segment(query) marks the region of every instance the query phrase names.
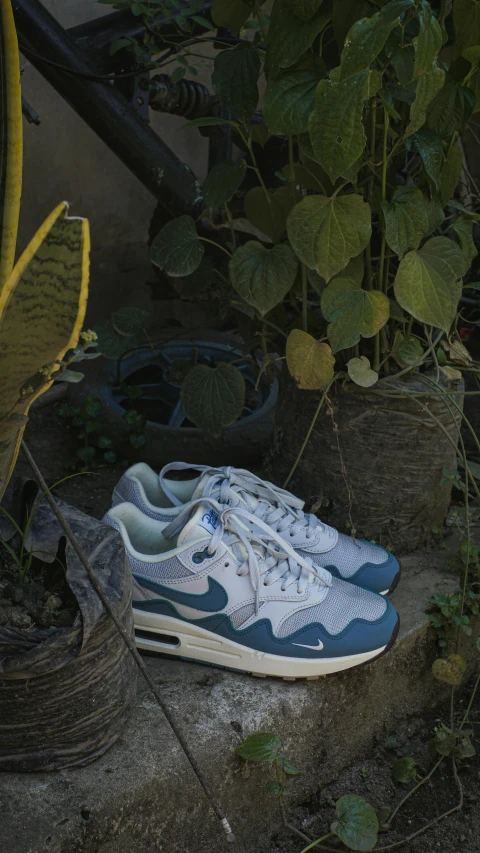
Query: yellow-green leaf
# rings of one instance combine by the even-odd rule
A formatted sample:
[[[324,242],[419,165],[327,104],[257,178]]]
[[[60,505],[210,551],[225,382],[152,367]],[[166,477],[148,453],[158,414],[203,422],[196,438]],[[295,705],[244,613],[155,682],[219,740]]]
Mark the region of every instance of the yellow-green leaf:
[[[315,269],[327,281],[346,267],[349,260],[362,252],[371,238],[371,208],[359,195],[349,194],[330,198],[322,195],[306,197],[292,209],[287,222],[287,229],[290,242],[294,250],[302,262],[311,269]]]
[[[0,292],[13,268],[15,256],[21,193],[22,171],[22,109],[20,79],[20,68],[17,38],[12,9],[11,0],[0,0]]]
[[[299,329],[295,329],[290,332],[286,346],[286,358],[289,371],[299,388],[306,390],[323,390],[333,378],[335,361],[330,345],[316,340],[309,334]]]
[[[310,69],[291,69],[268,81],[263,100],[263,116],[271,134],[287,135],[307,132],[309,118],[314,108],[315,100],[315,89],[322,75],[316,70]]]
[[[410,121],[404,135],[405,138],[411,135],[421,128],[425,122],[427,117],[427,110],[430,104],[443,85],[445,77],[445,73],[435,62],[430,71],[422,75],[418,81],[415,93],[415,98],[410,108]]]
[[[418,338],[411,336],[405,336],[398,329],[395,334],[394,341],[392,347],[392,356],[402,368],[415,363],[423,356],[423,348]]]
[[[412,0],[391,0],[384,7],[369,18],[362,18],[354,23],[347,35],[341,57],[340,75],[343,80],[369,67],[382,50],[391,31],[397,26],[403,13],[414,5]]]
[[[451,654],[446,658],[440,658],[434,661],[432,668],[432,673],[436,679],[452,686],[459,686],[466,671],[466,662],[462,656],[455,654]]]
[[[210,171],[202,187],[202,193],[207,207],[212,208],[220,207],[230,200],[240,186],[244,179],[246,171],[246,161],[242,159],[235,163],[230,160],[225,160],[214,166]]]
[[[345,175],[363,153],[366,141],[362,120],[364,104],[370,93],[370,72],[363,71],[339,83],[333,80],[321,80],[318,84],[315,95],[315,108],[310,117],[309,124],[310,140],[317,160],[333,182],[339,177]]]
[[[67,350],[76,346],[85,315],[88,286],[89,231],[87,220],[66,217],[68,207],[65,203],[58,206],[43,224],[16,264],[0,295],[0,446],[4,441],[2,431],[5,423],[14,412],[20,419],[25,417],[33,400],[52,383],[47,378],[36,388],[21,395],[22,389],[28,388],[39,370],[61,359]],[[0,496],[5,487],[13,465],[21,437],[21,429],[16,440],[6,439],[10,449],[2,455],[0,471]],[[11,421],[5,428],[11,433]]]
[[[414,79],[429,71],[441,48],[443,39],[441,26],[434,15],[430,3],[426,0],[421,0],[419,15],[419,21],[420,27],[418,36],[413,41],[415,50]]]
[[[224,50],[217,53],[214,62],[214,70],[212,74],[212,85],[215,92],[218,96],[227,106],[235,118],[239,120],[243,125],[248,126],[258,101],[258,80],[260,72],[260,59],[256,47],[249,42],[242,42],[232,49]]]
[[[399,304],[419,321],[443,329],[447,334],[454,319],[461,292],[461,278],[466,271],[465,259],[462,251],[457,244],[445,237],[433,237],[419,250],[412,250],[404,257],[399,266],[394,285],[395,296]]]
[[[250,305],[256,308],[262,316],[272,309],[281,302],[292,286],[296,277],[298,266],[298,260],[288,245],[280,244],[268,249],[259,242],[255,241],[249,241],[244,245],[237,249],[229,264],[230,277],[233,286],[237,293]]]
[[[386,240],[391,249],[398,254],[400,258],[410,249],[418,248],[422,239],[427,233],[429,224],[427,211],[421,190],[410,186],[396,188],[393,194],[391,202],[383,202],[382,207],[385,223]]]
[[[372,337],[385,325],[389,317],[389,301],[385,294],[377,290],[363,290],[355,280],[339,277],[334,279],[322,293],[321,302],[322,311],[329,324],[327,331],[328,337],[334,353],[358,343],[361,337]]]
[[[372,387],[378,380],[378,373],[371,368],[369,359],[364,356],[360,356],[359,358],[353,358],[348,361],[347,366],[348,375],[354,383],[362,387]]]

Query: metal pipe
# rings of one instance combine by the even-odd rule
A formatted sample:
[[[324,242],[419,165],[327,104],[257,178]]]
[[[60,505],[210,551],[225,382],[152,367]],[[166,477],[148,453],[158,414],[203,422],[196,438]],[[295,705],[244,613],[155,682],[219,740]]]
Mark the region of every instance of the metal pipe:
[[[28,58],[44,77],[159,201],[170,217],[197,209],[198,186],[194,174],[186,164],[182,163],[161,139],[137,113],[113,83],[89,80],[74,73],[94,75],[99,73],[75,42],[38,0],[13,0],[12,4],[20,45],[38,55],[29,54]],[[73,70],[71,74],[41,60],[40,56],[45,59]]]

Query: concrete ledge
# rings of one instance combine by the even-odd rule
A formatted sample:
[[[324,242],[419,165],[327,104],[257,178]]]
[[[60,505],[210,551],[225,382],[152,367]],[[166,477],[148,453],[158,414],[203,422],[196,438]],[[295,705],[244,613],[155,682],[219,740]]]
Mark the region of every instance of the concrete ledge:
[[[296,802],[311,798],[321,786],[333,780],[341,769],[368,749],[374,737],[395,727],[401,719],[437,705],[447,693],[430,675],[431,664],[436,655],[434,638],[424,612],[428,599],[435,591],[450,591],[456,580],[441,564],[449,554],[443,551],[441,561],[438,554],[425,553],[404,559],[404,576],[393,600],[403,619],[399,641],[388,655],[358,671],[309,682],[288,683],[272,679],[259,679],[178,661],[149,657],[151,670],[189,740],[229,818],[237,837],[236,845],[226,845],[202,791],[156,703],[142,682],[135,711],[119,742],[104,757],[88,768],[54,774],[3,774],[0,778],[0,834],[8,853],[151,853],[158,851],[185,853],[213,853],[255,850],[280,823],[271,799],[262,793],[265,782],[271,777],[271,768],[261,766],[247,767],[232,754],[236,745],[252,732],[269,730],[278,733],[292,762],[304,772],[291,789]]]

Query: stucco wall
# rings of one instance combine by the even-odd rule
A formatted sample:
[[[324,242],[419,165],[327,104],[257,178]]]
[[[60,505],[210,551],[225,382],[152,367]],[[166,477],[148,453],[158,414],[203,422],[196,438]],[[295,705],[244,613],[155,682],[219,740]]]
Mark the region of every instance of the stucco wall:
[[[60,200],[70,201],[72,213],[89,217],[92,233],[92,278],[90,308],[97,315],[106,314],[116,304],[148,302],[148,289],[143,286],[149,271],[145,248],[149,221],[155,205],[155,199],[96,136],[29,63],[24,61],[22,85],[24,95],[40,115],[41,123],[39,127],[24,122],[24,164],[23,195],[18,248],[23,248],[43,219]],[[152,125],[179,157],[190,165],[200,179],[204,177],[207,158],[207,143],[196,130],[183,128],[184,119],[151,113]],[[110,12],[110,7],[100,6],[91,0],[43,0],[44,4],[66,28]],[[128,296],[135,280],[141,292]]]

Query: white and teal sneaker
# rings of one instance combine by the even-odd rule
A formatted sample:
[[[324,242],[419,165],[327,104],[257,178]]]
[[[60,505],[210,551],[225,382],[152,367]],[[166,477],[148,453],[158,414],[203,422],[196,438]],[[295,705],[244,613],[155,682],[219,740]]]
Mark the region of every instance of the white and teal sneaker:
[[[166,522],[173,520],[183,509],[199,498],[212,496],[221,504],[229,506],[242,506],[254,515],[255,519],[264,521],[303,557],[309,557],[316,567],[326,568],[334,576],[383,595],[390,594],[398,584],[401,569],[398,560],[384,548],[366,541],[347,536],[319,520],[316,516],[303,511],[303,502],[291,494],[243,469],[195,466],[180,461],[165,466],[158,476],[146,463],[138,463],[127,470],[113,492],[113,505],[126,501],[133,503],[145,514],[154,519]],[[170,473],[191,471],[190,479],[183,480],[173,479]],[[196,470],[201,474],[194,476]]]
[[[243,507],[227,507],[210,498],[195,500],[169,524],[151,519],[131,503],[120,503],[107,513],[103,521],[120,531],[132,569],[134,585],[133,608],[137,645],[141,648],[262,676],[272,675],[288,679],[304,678],[313,679],[364,664],[382,655],[394,645],[399,625],[398,615],[389,600],[372,592],[342,581],[298,554],[264,522]]]

